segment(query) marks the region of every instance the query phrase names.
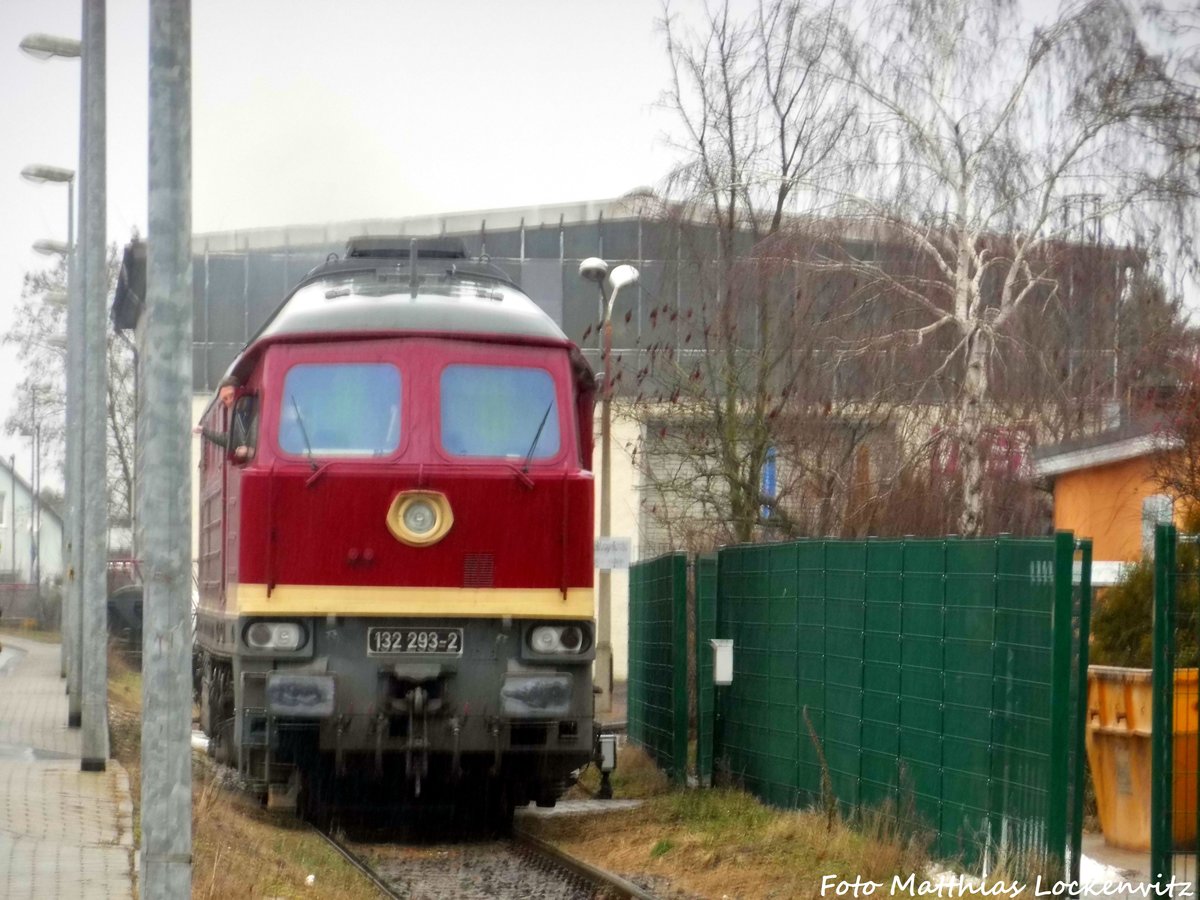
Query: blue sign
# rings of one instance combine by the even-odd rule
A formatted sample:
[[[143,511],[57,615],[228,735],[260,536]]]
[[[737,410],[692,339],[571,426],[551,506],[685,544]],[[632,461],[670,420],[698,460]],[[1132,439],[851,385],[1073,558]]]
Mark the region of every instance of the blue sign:
[[[777,483],[776,449],[772,446],[767,449],[766,456],[762,472],[762,487],[761,492],[763,496],[773,499],[776,497]],[[770,519],[772,512],[772,507],[764,504],[761,509],[761,518]]]

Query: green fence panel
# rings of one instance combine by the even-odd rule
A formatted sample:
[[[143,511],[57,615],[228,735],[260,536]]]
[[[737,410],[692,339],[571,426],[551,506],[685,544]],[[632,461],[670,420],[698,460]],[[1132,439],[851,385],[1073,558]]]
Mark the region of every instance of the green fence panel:
[[[898,688],[901,679],[903,644],[901,637],[904,541],[871,541],[867,549],[864,589],[866,602],[864,636],[862,750],[860,795],[863,805],[878,808],[890,805],[900,809],[900,696]]]
[[[1079,883],[1081,878],[1082,838],[1085,812],[1087,698],[1087,676],[1090,638],[1092,542],[1087,538],[1076,543],[1080,558],[1079,578],[1074,586],[1076,599],[1073,627],[1076,668],[1072,682],[1071,705],[1074,715],[1071,754],[1071,777],[1068,787],[1070,798],[1070,869],[1069,876],[1071,881]]]
[[[1077,750],[1081,633],[1086,641],[1086,606],[1072,584],[1073,537],[1063,534],[1054,539],[808,541],[728,548],[719,552],[716,635],[734,641],[734,681],[717,690],[714,756],[732,778],[767,801],[784,807],[833,802],[844,808],[888,807],[935,831],[937,855],[993,866],[1006,856],[1017,865],[1043,854],[1078,856],[1075,807],[1082,776],[1082,754]]]
[[[994,751],[991,764],[993,821],[991,839],[1001,855],[1020,860],[1044,853],[1048,830],[1048,807],[1052,802],[1051,789],[1052,710],[1056,567],[1055,543],[1042,540],[1013,540],[1001,542],[997,569],[996,642],[993,658]]]
[[[714,751],[721,765],[755,793],[773,803],[789,806],[795,803],[797,788],[796,756],[801,724],[798,713],[795,638],[797,631],[794,577],[797,556],[790,545],[746,546],[730,557],[728,570],[724,554],[718,558],[717,636],[734,639],[734,684],[717,688],[718,725]]]
[[[682,781],[686,775],[688,726],[687,659],[687,559],[684,553],[673,553],[633,565],[630,570],[628,715],[628,734],[631,741],[643,747],[675,780]]]
[[[696,559],[695,579],[696,591],[697,729],[697,774],[701,784],[705,786],[711,785],[713,773],[713,753],[715,688],[713,681],[713,650],[710,642],[716,635],[717,565],[717,555],[707,554]]]

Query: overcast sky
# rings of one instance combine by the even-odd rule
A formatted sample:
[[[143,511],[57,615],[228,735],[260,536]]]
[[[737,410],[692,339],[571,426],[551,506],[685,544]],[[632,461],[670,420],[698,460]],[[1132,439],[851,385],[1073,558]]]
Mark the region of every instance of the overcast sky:
[[[653,0],[193,0],[193,227],[196,232],[612,198],[639,186],[659,183],[673,157],[663,139],[672,119],[656,105],[669,75]],[[39,62],[18,51],[20,38],[33,32],[80,36],[80,0],[0,0],[0,317],[0,331],[8,330],[25,271],[48,263],[29,248],[37,238],[66,238],[66,188],[26,183],[18,173],[28,163],[77,167],[79,63],[62,60]],[[108,240],[127,241],[133,228],[146,232],[147,80],[148,0],[108,0]],[[0,348],[0,422],[8,413],[19,376],[13,351]],[[21,474],[30,466],[28,440],[0,434],[0,454],[15,453]],[[699,0],[674,3],[684,13],[699,8]]]

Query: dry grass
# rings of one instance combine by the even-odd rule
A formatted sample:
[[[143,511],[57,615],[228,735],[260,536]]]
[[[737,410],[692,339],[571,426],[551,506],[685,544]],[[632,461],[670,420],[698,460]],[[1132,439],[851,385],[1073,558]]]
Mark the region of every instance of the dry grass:
[[[41,630],[36,628],[10,627],[0,628],[0,637],[7,634],[19,638],[45,643],[60,643],[61,639],[60,631],[54,630]]]
[[[374,900],[379,893],[305,825],[288,815],[267,812],[257,801],[221,787],[207,758],[196,754],[193,767],[193,898],[329,898],[335,900]],[[109,693],[112,754],[128,770],[135,809],[135,838],[140,844],[140,732],[141,676],[117,653],[109,652]],[[314,876],[313,886],[305,885],[308,875]]]
[[[669,792],[670,784],[667,775],[656,767],[652,759],[640,748],[630,745],[620,747],[617,769],[609,776],[615,796],[622,798],[643,798],[661,795]],[[578,788],[573,789],[571,796],[577,797],[594,795],[600,784],[600,774],[594,765],[586,768],[579,779]]]
[[[622,749],[619,768],[634,790],[627,793],[617,786],[615,797],[644,796],[647,802],[636,810],[585,816],[555,817],[527,821],[527,827],[573,854],[612,871],[665,883],[688,896],[727,898],[820,897],[821,877],[828,874],[890,883],[893,876],[927,871],[926,835],[904,833],[887,813],[866,814],[851,824],[820,811],[784,811],[768,807],[744,792],[728,789],[666,791],[666,780],[640,751]]]

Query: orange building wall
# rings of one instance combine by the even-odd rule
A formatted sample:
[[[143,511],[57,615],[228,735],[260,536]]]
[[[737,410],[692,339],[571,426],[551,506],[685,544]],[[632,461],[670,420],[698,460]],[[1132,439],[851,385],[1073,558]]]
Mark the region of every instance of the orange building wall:
[[[1159,492],[1150,477],[1152,457],[1145,456],[1111,464],[1058,475],[1054,481],[1054,520],[1056,529],[1070,529],[1078,536],[1093,538],[1093,557],[1098,560],[1137,561],[1142,557],[1142,505],[1145,498]]]

